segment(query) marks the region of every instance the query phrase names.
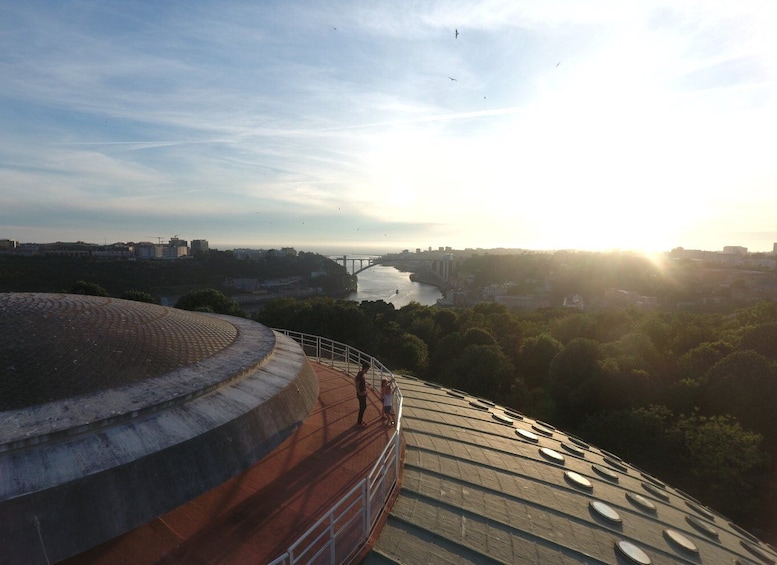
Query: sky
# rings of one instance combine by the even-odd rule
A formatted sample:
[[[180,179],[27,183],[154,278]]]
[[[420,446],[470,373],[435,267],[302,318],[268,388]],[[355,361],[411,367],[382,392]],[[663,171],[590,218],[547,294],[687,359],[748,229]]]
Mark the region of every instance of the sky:
[[[164,1],[0,1],[0,237],[25,242],[80,241],[106,243],[180,238],[209,240],[211,247],[293,248],[309,251],[384,253],[433,247],[668,251],[673,248],[720,250],[727,244],[771,252],[777,234],[777,1],[598,1],[564,0],[416,1]]]

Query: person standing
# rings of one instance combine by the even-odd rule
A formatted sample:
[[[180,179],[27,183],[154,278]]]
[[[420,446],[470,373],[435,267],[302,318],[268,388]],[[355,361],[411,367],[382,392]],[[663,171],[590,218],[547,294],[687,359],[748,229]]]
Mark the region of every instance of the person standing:
[[[365,361],[366,362],[362,362],[362,367],[355,377],[355,381],[358,403],[359,401],[359,407],[358,418],[356,426],[359,427],[365,427],[368,425],[362,420],[366,409],[367,401],[367,396],[366,373],[370,367],[370,363]]]
[[[383,408],[382,418],[387,425],[394,425],[395,423],[392,406],[393,404],[393,387],[391,382],[388,377],[383,377],[381,384],[381,393]]]

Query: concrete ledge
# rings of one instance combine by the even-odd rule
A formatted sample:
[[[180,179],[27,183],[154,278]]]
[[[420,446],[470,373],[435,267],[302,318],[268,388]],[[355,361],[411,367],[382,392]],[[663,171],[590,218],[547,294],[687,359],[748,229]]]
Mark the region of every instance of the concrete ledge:
[[[61,560],[104,542],[146,522],[215,487],[259,460],[287,438],[307,416],[318,398],[318,380],[301,349],[293,340],[245,319],[222,317],[237,326],[243,336],[258,328],[270,333],[274,346],[258,360],[249,343],[231,347],[213,358],[183,371],[190,377],[214,377],[206,368],[209,361],[221,369],[219,378],[184,390],[179,387],[188,380],[179,373],[153,380],[180,394],[165,394],[140,409],[130,409],[106,418],[53,428],[0,454],[0,546],[6,563],[47,563]],[[102,393],[101,413],[110,413],[140,391],[126,389]],[[110,398],[113,407],[104,404]]]

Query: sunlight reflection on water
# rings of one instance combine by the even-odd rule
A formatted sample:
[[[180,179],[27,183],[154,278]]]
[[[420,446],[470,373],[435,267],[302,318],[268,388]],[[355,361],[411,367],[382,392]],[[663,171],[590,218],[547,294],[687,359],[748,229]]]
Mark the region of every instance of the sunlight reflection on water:
[[[358,290],[345,298],[356,302],[381,300],[393,304],[397,309],[414,301],[426,306],[435,305],[438,299],[443,296],[440,290],[435,286],[411,281],[409,277],[410,273],[400,271],[393,267],[377,265],[358,274]]]

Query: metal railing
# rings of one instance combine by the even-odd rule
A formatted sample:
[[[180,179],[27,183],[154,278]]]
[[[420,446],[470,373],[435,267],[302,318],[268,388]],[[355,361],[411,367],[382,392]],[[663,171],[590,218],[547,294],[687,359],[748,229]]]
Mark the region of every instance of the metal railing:
[[[366,477],[362,479],[280,556],[268,565],[327,564],[332,565],[346,563],[355,557],[365,545],[387,501],[399,478],[401,459],[400,455],[401,445],[402,399],[401,391],[395,385],[393,402],[396,419],[396,428],[380,456]],[[393,382],[394,374],[375,358],[347,345],[324,338],[287,330],[274,329],[298,342],[306,355],[320,364],[326,364],[340,369],[350,376],[352,368],[358,370],[364,361],[368,361],[371,367],[367,384],[375,390],[385,375]]]

